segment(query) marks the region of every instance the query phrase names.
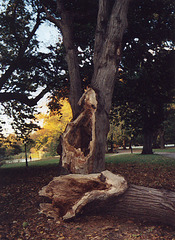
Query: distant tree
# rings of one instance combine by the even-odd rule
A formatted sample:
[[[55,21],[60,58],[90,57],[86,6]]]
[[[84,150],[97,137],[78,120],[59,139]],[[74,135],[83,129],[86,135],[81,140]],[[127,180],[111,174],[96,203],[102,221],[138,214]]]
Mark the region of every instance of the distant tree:
[[[173,107],[174,105],[170,107],[167,112],[167,117],[163,124],[164,132],[164,136],[163,134],[164,139],[164,143],[167,144],[172,144],[174,143],[175,145],[175,108]]]
[[[4,142],[4,146],[6,149],[6,157],[13,156],[18,154],[22,152],[21,145],[21,143],[17,138],[15,134],[10,134],[10,135],[6,137],[6,141]]]
[[[27,145],[32,141],[30,137],[31,133],[36,130],[40,128],[34,116],[33,115],[33,109],[27,106],[28,105],[24,106],[27,108],[23,108],[25,107],[19,103],[12,109],[13,110],[9,112],[10,108],[8,108],[6,109],[6,113],[11,116],[11,114],[14,120],[12,124],[12,127],[18,139],[23,142],[24,146],[26,163],[26,167],[28,167],[27,147]],[[11,104],[10,102],[9,104]]]
[[[114,99],[113,101],[115,106],[118,106],[118,110],[123,120],[124,120],[126,129],[133,129],[136,135],[142,133],[144,137],[143,146],[143,154],[152,154],[152,147],[153,137],[166,117],[166,111],[167,105],[173,101],[174,92],[175,74],[174,66],[175,60],[174,48],[175,44],[173,30],[172,32],[175,20],[175,5],[174,1],[159,1],[155,0],[150,2],[144,1],[140,2],[134,1],[129,12],[129,25],[127,33],[124,37],[124,45],[123,56],[121,66],[121,73],[120,80],[116,83]]]

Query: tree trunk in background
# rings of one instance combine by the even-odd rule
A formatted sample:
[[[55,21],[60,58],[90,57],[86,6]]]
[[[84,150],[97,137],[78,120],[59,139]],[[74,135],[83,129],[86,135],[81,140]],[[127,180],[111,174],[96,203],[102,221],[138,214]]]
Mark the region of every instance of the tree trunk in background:
[[[142,154],[153,154],[152,148],[153,140],[153,131],[152,133],[151,129],[145,129],[144,132],[144,138],[143,147]]]
[[[25,157],[26,163],[26,167],[28,167],[28,163],[27,152],[27,144],[25,142]]]
[[[123,150],[126,150],[126,139],[124,139],[122,144]]]
[[[165,144],[164,133],[164,129],[160,129],[159,133],[160,139],[160,148],[163,149],[165,148]]]

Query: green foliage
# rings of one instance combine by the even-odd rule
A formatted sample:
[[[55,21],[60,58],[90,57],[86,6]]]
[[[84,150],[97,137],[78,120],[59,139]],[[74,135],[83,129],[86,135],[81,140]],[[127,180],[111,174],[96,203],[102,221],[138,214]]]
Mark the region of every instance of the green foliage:
[[[124,124],[126,130],[131,132],[134,136],[134,137],[142,133],[152,132],[152,134],[156,132],[166,118],[166,113],[167,105],[173,101],[175,85],[175,72],[174,68],[175,56],[174,45],[175,47],[174,36],[172,33],[173,23],[175,20],[175,5],[174,1],[155,0],[153,1],[134,1],[129,9],[128,20],[129,25],[126,35],[124,36],[123,51],[123,57],[121,65],[120,80],[116,82],[114,100],[113,98],[114,110],[113,116],[115,112],[119,113]]]
[[[112,115],[118,116],[119,111],[122,123],[125,129],[121,128],[129,141],[129,136],[133,135],[134,140],[145,129],[149,127],[154,132],[164,119],[167,104],[172,101],[174,76],[174,30],[173,32],[175,17],[175,4],[173,0],[135,1],[130,4],[128,16],[128,29],[124,37],[123,46],[123,57],[121,65],[121,73],[120,80],[116,84],[113,101],[115,107]],[[38,48],[39,44],[36,37],[36,31],[40,25],[45,21],[45,13],[43,12],[42,3],[53,12],[54,16],[59,17],[59,13],[56,9],[56,1],[40,0],[22,0],[16,1],[8,0],[3,2],[3,6],[0,13],[0,24],[1,30],[0,37],[4,40],[0,42],[0,70],[2,74],[0,87],[1,93],[15,93],[20,96],[26,96],[31,99],[33,93],[37,93],[39,87],[46,87],[47,91],[52,91],[52,97],[49,105],[52,110],[60,110],[60,105],[57,101],[62,97],[68,96],[69,92],[69,80],[67,66],[65,59],[66,53],[61,39],[56,46],[50,46],[47,53],[39,52]],[[74,36],[75,44],[78,50],[78,55],[83,89],[89,85],[93,74],[93,57],[94,37],[98,7],[98,1],[73,1],[65,1],[65,8],[73,13],[72,18],[74,25]],[[20,105],[19,101],[23,102],[25,98],[23,97],[16,99],[14,97],[9,100],[4,98],[0,101],[4,102],[4,108],[7,114],[15,119],[13,126],[19,134],[19,126],[21,134],[27,136],[32,128],[36,127],[33,122],[32,116],[35,108],[27,107],[26,102]],[[45,133],[41,145],[49,142],[49,138]],[[55,149],[54,143],[46,146]],[[53,142],[58,141],[54,138]]]
[[[51,89],[54,89],[55,77],[58,73],[59,69],[55,70],[52,63],[52,59],[56,56],[48,49],[48,53],[43,53],[39,51],[39,43],[36,36],[37,28],[43,23],[45,19],[41,3],[37,0],[24,0],[14,1],[8,0],[2,2],[2,7],[0,11],[0,25],[1,29],[0,36],[2,40],[0,43],[0,69],[1,73],[0,82],[0,100],[3,104],[4,108],[2,110],[14,120],[15,130],[19,123],[23,126],[21,119],[31,119],[34,112],[34,106],[37,102],[45,93]],[[45,89],[38,95],[38,89]],[[19,118],[20,116],[20,120],[16,120]]]

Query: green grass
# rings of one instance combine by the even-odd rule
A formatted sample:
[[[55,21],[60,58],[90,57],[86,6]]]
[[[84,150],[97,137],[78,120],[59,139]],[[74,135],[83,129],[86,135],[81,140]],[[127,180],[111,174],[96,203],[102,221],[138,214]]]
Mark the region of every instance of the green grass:
[[[167,148],[163,149],[155,149],[152,151],[157,152],[175,152],[175,148]]]
[[[43,159],[41,160],[28,162],[28,166],[31,167],[39,167],[51,165],[58,165],[59,161],[59,158],[50,158],[48,159]],[[21,163],[17,163],[5,164],[0,167],[1,168],[23,168],[27,165],[26,164],[25,162]]]
[[[117,155],[112,155],[106,156],[106,162],[109,163],[114,163],[118,164],[119,163],[126,164],[130,163],[139,164],[153,164],[164,165],[171,166],[175,167],[175,159],[171,158],[170,158],[156,154],[151,155],[133,154],[118,154],[120,155],[115,154]]]
[[[109,163],[113,163],[117,164],[121,163],[124,164],[132,163],[137,164],[144,164],[146,165],[150,164],[154,164],[170,166],[175,167],[175,159],[166,157],[161,155],[156,154],[150,155],[143,155],[139,153],[134,153],[132,154],[109,154],[111,155],[106,154],[106,162]],[[53,158],[44,159],[36,161],[33,161],[28,163],[29,167],[36,167],[49,166],[53,165],[57,166],[59,162],[59,158],[57,158],[51,157]],[[23,168],[25,167],[25,163],[14,163],[10,164],[5,164],[0,167],[1,169],[4,168]]]

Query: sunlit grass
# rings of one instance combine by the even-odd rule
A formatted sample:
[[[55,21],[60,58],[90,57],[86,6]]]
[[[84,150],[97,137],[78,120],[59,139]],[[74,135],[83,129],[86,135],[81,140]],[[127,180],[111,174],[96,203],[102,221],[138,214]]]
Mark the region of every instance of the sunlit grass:
[[[53,157],[55,158],[43,159],[35,161],[32,161],[28,162],[28,166],[31,167],[39,167],[51,165],[58,165],[59,161],[59,158],[57,157]],[[11,163],[2,165],[1,168],[21,168],[26,167],[26,163],[24,162],[20,163]]]

